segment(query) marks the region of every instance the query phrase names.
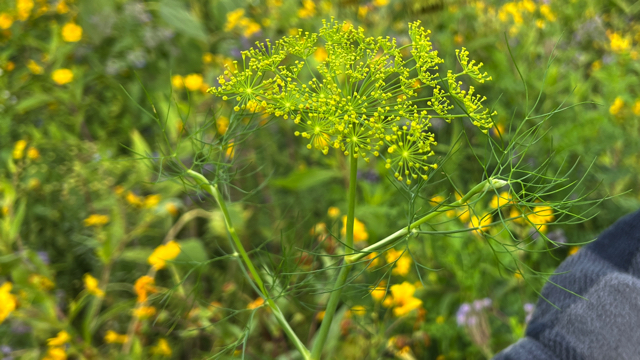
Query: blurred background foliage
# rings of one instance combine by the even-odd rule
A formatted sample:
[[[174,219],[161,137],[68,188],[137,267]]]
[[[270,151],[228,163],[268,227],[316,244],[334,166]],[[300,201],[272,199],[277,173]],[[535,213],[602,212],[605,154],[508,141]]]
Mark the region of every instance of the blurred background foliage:
[[[240,356],[245,335],[248,339],[244,357],[258,359],[281,358],[292,351],[268,310],[257,308],[256,295],[233,260],[219,210],[178,182],[164,181],[140,155],[156,157],[165,135],[174,144],[186,132],[199,128],[211,138],[227,139],[226,159],[233,159],[230,182],[231,211],[241,237],[269,272],[304,286],[287,298],[285,310],[303,340],[312,336],[323,316],[315,306],[327,295],[304,290],[305,278],[297,272],[315,269],[319,260],[299,251],[341,229],[348,169],[343,158],[309,152],[293,135],[291,122],[272,122],[233,145],[228,143],[229,120],[223,115],[227,105],[205,92],[229,63],[242,60],[241,52],[257,41],[318,29],[331,16],[364,28],[369,36],[395,36],[400,43],[408,41],[407,22],[418,20],[431,31],[433,44],[448,65],[455,63],[455,48],[466,47],[495,80],[477,87],[497,113],[491,136],[506,135],[526,116],[541,93],[533,116],[568,107],[543,124],[549,135],[525,159],[534,167],[548,159],[552,146],[556,157],[578,165],[575,173],[597,197],[624,194],[599,204],[600,215],[581,224],[540,229],[557,242],[568,243],[549,252],[520,254],[521,259],[538,271],[551,271],[575,250],[570,244],[590,240],[619,217],[639,208],[640,164],[639,122],[640,118],[640,2],[631,0],[577,0],[465,1],[461,0],[287,1],[121,0],[83,1],[16,0],[0,2],[0,284],[0,293],[0,344],[3,358],[208,358],[228,346],[222,357]],[[521,337],[541,284],[498,270],[491,250],[475,233],[430,238],[410,248],[412,257],[401,257],[407,271],[394,271],[385,282],[411,284],[424,305],[409,316],[395,318],[368,290],[383,274],[370,272],[348,293],[330,346],[335,358],[466,359],[487,358]],[[362,242],[380,239],[406,223],[407,202],[382,165],[360,172],[357,218]],[[457,187],[462,194],[482,178],[482,169],[469,146],[463,144],[444,168],[450,181],[435,183],[423,190],[425,197],[453,198]],[[461,131],[472,129],[471,124],[434,119],[433,127],[441,156],[450,150]],[[168,240],[180,243],[180,254],[163,271],[148,260],[153,251],[170,251]],[[152,270],[155,279],[147,316],[130,312],[142,308],[140,278]],[[470,223],[469,214],[451,214],[442,229],[455,229]],[[482,148],[483,139],[470,131],[462,142]],[[164,130],[146,112],[157,112],[168,120]],[[332,254],[334,240],[322,242],[324,253]],[[525,237],[530,231],[525,224],[514,225]],[[327,53],[319,49],[312,55],[322,61]],[[490,209],[489,195],[477,206]],[[180,148],[187,162],[193,154]]]

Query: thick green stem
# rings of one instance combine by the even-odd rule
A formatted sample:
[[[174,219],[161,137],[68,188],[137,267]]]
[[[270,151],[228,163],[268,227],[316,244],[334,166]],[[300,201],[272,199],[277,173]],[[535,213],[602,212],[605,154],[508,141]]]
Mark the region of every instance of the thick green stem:
[[[325,310],[325,314],[317,336],[312,347],[311,360],[319,360],[323,350],[340,298],[342,290],[347,280],[352,264],[343,264],[338,275]],[[357,158],[350,156],[350,174],[349,181],[348,204],[346,231],[345,254],[352,254],[354,240],[353,235],[353,231],[355,219],[355,205],[357,178]]]
[[[360,260],[373,252],[392,246],[405,236],[409,234],[410,232],[424,223],[446,211],[454,209],[465,203],[474,196],[490,188],[500,188],[508,183],[504,181],[491,178],[481,182],[475,186],[465,195],[461,199],[450,204],[442,206],[436,210],[419,219],[408,226],[399,230],[385,238],[363,249],[356,254],[351,255],[346,258],[346,262],[351,264]]]
[[[286,320],[283,314],[273,299],[270,297],[262,280],[254,265],[243,246],[234,227],[224,199],[220,192],[217,184],[211,184],[202,174],[189,170],[187,172],[198,184],[202,188],[213,196],[222,212],[227,229],[243,261],[253,278],[267,304],[274,314],[279,324],[297,349],[302,355],[305,360],[310,359],[309,355],[309,351],[295,333]]]

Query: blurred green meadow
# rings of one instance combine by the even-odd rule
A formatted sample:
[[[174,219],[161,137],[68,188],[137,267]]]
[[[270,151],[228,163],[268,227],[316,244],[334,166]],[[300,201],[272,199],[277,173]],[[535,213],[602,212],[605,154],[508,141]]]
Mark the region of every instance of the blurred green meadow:
[[[537,140],[523,149],[513,147],[514,164],[535,173],[546,171],[581,189],[569,196],[563,187],[527,204],[536,220],[499,223],[502,218],[528,217],[514,199],[516,185],[477,197],[472,207],[447,210],[400,245],[370,257],[369,267],[357,266],[343,292],[323,350],[323,359],[488,359],[523,336],[546,274],[620,217],[640,206],[640,0],[529,0],[513,1],[413,0],[333,1],[77,0],[7,0],[0,3],[0,359],[303,359],[261,295],[230,237],[228,218],[292,329],[309,349],[316,339],[337,272],[331,265],[342,253],[348,214],[349,160],[341,154],[307,150],[305,140],[295,136],[294,122],[261,115],[246,119],[235,115],[233,104],[206,91],[219,85],[225,70],[243,63],[243,52],[259,42],[320,30],[329,19],[364,29],[367,36],[396,38],[399,45],[409,44],[408,23],[419,20],[448,68],[456,65],[456,49],[466,48],[493,80],[473,85],[486,99],[484,106],[496,112],[486,136],[466,119],[431,118],[439,168],[419,189],[397,181],[381,160],[359,168],[353,238],[359,250],[406,226],[415,214],[458,199],[491,174],[493,143],[518,144],[517,132],[540,120]],[[229,209],[221,210],[212,196],[175,172],[174,159],[220,181]],[[540,202],[582,198],[596,202],[562,213]],[[320,45],[308,58],[318,64],[327,60],[327,51]],[[500,253],[513,243],[518,251]]]

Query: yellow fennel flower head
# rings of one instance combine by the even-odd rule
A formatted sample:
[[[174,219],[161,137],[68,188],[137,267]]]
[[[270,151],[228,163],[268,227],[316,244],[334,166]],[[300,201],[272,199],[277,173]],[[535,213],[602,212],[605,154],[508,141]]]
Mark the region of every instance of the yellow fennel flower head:
[[[16,0],[16,5],[17,17],[19,20],[24,21],[28,19],[32,10],[34,6],[34,1],[32,0]]]
[[[638,101],[637,99],[634,105],[632,110],[635,115],[640,115],[640,98]]]
[[[333,219],[337,218],[340,214],[341,212],[339,208],[337,207],[332,207],[334,206],[330,207],[329,208],[327,212],[328,216]]]
[[[367,266],[368,269],[370,270],[379,265],[380,261],[380,257],[377,255],[379,255],[377,252],[373,252],[371,253],[365,257],[365,259],[370,260]]]
[[[27,145],[27,141],[25,140],[19,140],[14,144],[14,148],[12,153],[12,157],[17,160],[22,159],[24,156],[24,151]]]
[[[64,330],[59,332],[58,333],[55,338],[49,338],[47,341],[47,345],[51,347],[57,347],[62,346],[70,341],[71,339],[70,335],[65,331]]]
[[[125,199],[128,203],[136,207],[141,207],[145,204],[144,203],[141,197],[130,191],[126,195]]]
[[[43,360],[67,360],[67,355],[65,349],[62,347],[49,347],[46,354],[45,355],[42,359]]]
[[[228,118],[224,116],[219,116],[216,120],[216,125],[217,131],[220,135],[224,135],[227,131],[230,123]]]
[[[610,114],[615,116],[618,115],[624,106],[624,102],[621,97],[617,96],[612,105],[610,106],[609,111]]]
[[[371,293],[372,298],[376,301],[380,301],[385,297],[387,290],[385,281],[381,281],[375,288],[372,288]]]
[[[160,339],[157,344],[157,345],[153,347],[152,352],[153,353],[157,355],[164,356],[169,356],[172,354],[172,350],[168,343],[166,339]]]
[[[36,75],[40,75],[40,74],[44,73],[44,68],[37,63],[33,60],[29,60],[28,64],[27,62],[27,67],[30,71],[32,73]]]
[[[146,319],[155,315],[156,313],[156,308],[151,306],[140,306],[135,309],[134,308],[133,314],[134,316],[140,319]]]
[[[420,308],[423,301],[413,296],[417,287],[406,281],[401,284],[394,285],[390,287],[393,310],[393,314],[398,317],[404,316],[413,310]]]
[[[248,309],[252,310],[263,306],[265,301],[264,300],[264,299],[260,297],[254,300],[247,305],[247,309]]]
[[[148,263],[153,266],[156,270],[160,270],[166,266],[166,262],[175,259],[179,255],[180,251],[180,247],[176,242],[172,240],[166,244],[158,246],[148,258]]]
[[[103,226],[108,223],[110,219],[108,215],[92,214],[84,220],[84,225],[87,227],[93,226],[95,227],[99,227]]]
[[[13,18],[10,14],[6,13],[2,12],[4,13],[0,13],[0,29],[5,30],[10,28],[13,23]]]
[[[137,302],[140,303],[146,301],[149,293],[154,293],[157,291],[155,287],[155,280],[151,276],[145,275],[137,279],[134,285],[134,290],[137,295]]]
[[[377,7],[381,7],[385,6],[389,4],[389,0],[374,0],[373,3],[373,5]]]
[[[312,0],[302,0],[302,6],[303,7],[298,10],[298,16],[303,19],[313,17],[316,13],[316,5],[314,1]]]
[[[194,73],[187,75],[184,79],[184,85],[188,90],[192,91],[196,91],[200,89],[203,84],[203,79],[202,75]]]
[[[237,27],[240,23],[242,19],[244,19],[245,10],[241,8],[235,10],[228,13],[227,14],[227,21],[225,25],[225,31],[231,31]]]
[[[64,68],[62,69],[58,69],[52,72],[52,78],[55,83],[59,85],[63,85],[71,82],[72,81],[74,76],[72,71],[69,69]]]
[[[74,23],[70,23],[65,24],[62,28],[62,37],[65,42],[77,42],[81,40],[83,31],[82,27]]]
[[[541,205],[533,208],[533,213],[540,222],[543,222],[548,223],[553,221],[555,217],[554,218],[553,208],[549,206],[545,205]]]
[[[364,241],[368,240],[369,236],[368,232],[366,230],[366,226],[360,221],[356,218],[354,218],[354,222],[353,237],[354,242]],[[343,225],[341,232],[341,236],[346,236],[347,218],[345,214],[342,219]]]
[[[11,282],[4,282],[0,287],[0,325],[16,308],[17,304],[17,300],[16,296],[10,293],[13,286]]]
[[[86,290],[90,293],[98,297],[104,297],[104,291],[99,288],[99,283],[97,279],[90,274],[86,273],[83,277],[83,282]]]
[[[386,261],[390,264],[395,263],[392,274],[400,276],[405,276],[409,273],[412,262],[412,259],[408,251],[401,251],[393,249],[389,249],[385,255]]]
[[[184,80],[182,76],[180,75],[174,75],[171,77],[171,81],[172,85],[174,88],[179,90],[184,88]]]
[[[551,9],[550,5],[546,4],[541,4],[539,9],[541,14],[549,21],[552,22],[556,21],[557,18],[555,14]]]
[[[108,330],[105,335],[103,340],[107,343],[112,344],[124,344],[127,340],[127,335],[123,334],[120,334],[112,330]]]
[[[482,64],[470,59],[469,54],[464,48],[456,53],[463,72],[448,73],[445,87],[440,87],[439,64],[444,62],[433,47],[430,38],[430,32],[423,29],[419,22],[409,23],[410,51],[402,51],[393,37],[366,37],[363,29],[346,22],[341,23],[333,19],[324,22],[322,28],[316,33],[295,30],[280,40],[259,42],[252,48],[242,53],[243,61],[226,67],[224,73],[217,78],[219,86],[210,88],[208,92],[230,102],[234,110],[242,114],[254,113],[293,122],[299,128],[293,133],[305,141],[307,149],[319,151],[326,155],[331,150],[369,162],[372,157],[381,157],[396,179],[408,185],[413,185],[425,180],[438,167],[428,159],[435,154],[432,147],[437,145],[435,136],[430,130],[432,117],[436,117],[451,121],[464,116],[484,133],[493,126],[492,113],[482,105],[485,98],[477,93],[473,87],[464,85],[459,78],[463,76],[480,83],[491,80],[487,73],[480,71]],[[244,12],[237,10],[228,14],[227,30],[242,27]],[[316,5],[312,0],[303,1],[302,17],[309,16]],[[460,114],[453,114],[454,103],[461,104]]]
[[[616,32],[611,32],[610,30],[606,33],[608,37],[610,42],[610,46],[612,51],[618,53],[625,53],[630,49],[631,45],[631,38],[628,36],[623,36]]]

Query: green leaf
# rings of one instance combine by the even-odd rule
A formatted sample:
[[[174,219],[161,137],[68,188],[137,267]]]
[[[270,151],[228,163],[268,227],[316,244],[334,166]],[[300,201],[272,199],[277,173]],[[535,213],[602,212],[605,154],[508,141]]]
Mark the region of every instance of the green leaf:
[[[16,112],[22,114],[26,112],[34,109],[44,105],[54,100],[51,96],[45,93],[39,93],[39,94],[29,97],[21,101],[17,104],[15,108]]]
[[[203,27],[199,20],[193,16],[178,2],[168,0],[162,2],[159,7],[159,16],[176,30],[184,35],[194,38],[201,41],[206,41],[207,37]]]
[[[288,177],[274,180],[273,184],[287,189],[301,191],[316,186],[320,185],[328,181],[341,176],[339,171],[330,169],[312,168],[307,168],[309,169],[294,171]]]

